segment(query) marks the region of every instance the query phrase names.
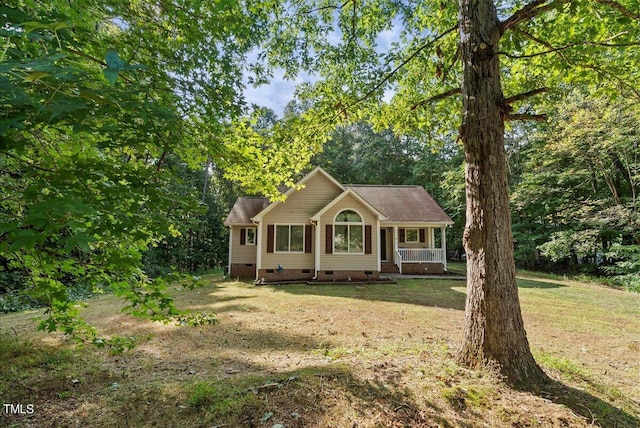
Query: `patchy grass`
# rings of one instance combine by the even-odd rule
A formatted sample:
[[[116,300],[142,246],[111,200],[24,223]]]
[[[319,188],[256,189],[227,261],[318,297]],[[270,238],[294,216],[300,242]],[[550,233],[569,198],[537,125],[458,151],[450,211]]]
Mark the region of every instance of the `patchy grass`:
[[[556,278],[535,277],[526,272],[520,280],[520,294],[529,340],[537,360],[557,383],[536,395],[507,388],[492,371],[470,371],[455,364],[453,357],[460,344],[464,315],[465,283],[446,280],[410,280],[395,284],[255,287],[249,284],[208,276],[205,287],[191,291],[175,290],[176,302],[182,306],[218,314],[219,325],[188,328],[134,319],[119,312],[119,303],[112,295],[92,298],[84,315],[105,334],[136,335],[138,347],[118,357],[93,348],[77,348],[61,335],[35,333],[34,311],[0,316],[0,401],[4,404],[33,404],[34,413],[0,412],[0,426],[181,427],[370,427],[572,427],[577,426],[640,427],[640,296],[594,284]]]

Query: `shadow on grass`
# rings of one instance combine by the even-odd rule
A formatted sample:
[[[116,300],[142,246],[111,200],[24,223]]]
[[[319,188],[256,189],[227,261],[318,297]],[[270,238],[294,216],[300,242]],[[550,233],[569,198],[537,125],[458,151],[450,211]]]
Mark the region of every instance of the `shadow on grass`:
[[[556,404],[562,405],[572,410],[573,413],[583,418],[588,426],[596,426],[605,428],[640,427],[640,414],[633,415],[624,410],[609,403],[585,391],[568,386],[554,380],[548,391],[541,392],[539,395],[543,398],[551,401]],[[638,408],[640,403],[633,402]],[[640,412],[640,408],[636,409]]]
[[[466,294],[453,288],[462,286],[459,282],[440,280],[431,280],[427,281],[422,280],[407,280],[394,284],[337,285],[292,285],[274,286],[275,290],[297,295],[310,295],[349,298],[371,301],[380,301],[437,307],[464,311]]]
[[[543,281],[529,279],[519,278],[518,277],[517,282],[519,288],[542,289],[549,289],[565,287],[567,286],[556,283],[552,283]]]

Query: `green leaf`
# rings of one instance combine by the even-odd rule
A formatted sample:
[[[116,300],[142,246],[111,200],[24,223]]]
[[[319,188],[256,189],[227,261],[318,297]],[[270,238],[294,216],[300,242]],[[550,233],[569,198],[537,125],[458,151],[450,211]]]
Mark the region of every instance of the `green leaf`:
[[[105,56],[105,61],[109,69],[120,70],[124,68],[127,64],[121,60],[117,51],[113,50],[109,50]]]
[[[51,76],[51,74],[47,72],[39,71],[33,71],[35,72],[31,72],[28,76],[23,79],[23,83],[34,82],[45,77]]]
[[[103,73],[109,82],[112,86],[115,85],[116,81],[117,81],[119,73],[118,70],[114,70],[109,68],[103,70]]]

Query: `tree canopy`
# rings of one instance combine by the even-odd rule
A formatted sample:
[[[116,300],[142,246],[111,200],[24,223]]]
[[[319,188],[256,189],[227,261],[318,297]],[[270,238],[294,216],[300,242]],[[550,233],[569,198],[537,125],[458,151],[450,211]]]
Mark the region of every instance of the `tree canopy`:
[[[27,283],[25,294],[49,308],[40,328],[51,330],[58,329],[101,345],[130,346],[129,341],[99,339],[96,332],[81,320],[71,292],[78,284],[96,291],[111,290],[127,301],[128,310],[135,314],[190,323],[212,322],[214,318],[185,313],[176,308],[162,278],[150,279],[141,269],[144,254],[167,237],[177,237],[186,230],[200,194],[176,191],[186,167],[201,168],[207,159],[214,159],[217,167],[231,176],[242,170],[249,176],[280,180],[301,167],[293,161],[270,171],[250,158],[235,155],[238,146],[228,132],[241,126],[245,105],[242,97],[244,60],[258,36],[263,10],[241,2],[208,2],[50,1],[28,0],[0,7],[0,106],[0,267],[7,272],[22,272]],[[271,150],[274,157],[287,148],[281,145]]]
[[[398,132],[424,133],[434,139],[459,138],[465,150],[467,221],[463,238],[467,254],[467,302],[465,338],[458,360],[468,365],[496,364],[512,384],[539,384],[546,379],[531,357],[522,322],[515,281],[504,134],[509,121],[546,119],[545,108],[567,88],[578,86],[609,94],[621,94],[638,99],[638,56],[630,53],[639,45],[640,20],[630,0],[568,0],[423,2],[413,3],[380,0],[359,2],[351,1],[305,1],[274,5],[271,22],[261,56],[272,67],[283,67],[290,76],[301,70],[312,70],[319,78],[316,83],[300,88],[299,96],[311,103],[316,129],[322,125],[367,119],[380,128],[392,127]],[[379,49],[387,34],[397,34],[390,45]]]

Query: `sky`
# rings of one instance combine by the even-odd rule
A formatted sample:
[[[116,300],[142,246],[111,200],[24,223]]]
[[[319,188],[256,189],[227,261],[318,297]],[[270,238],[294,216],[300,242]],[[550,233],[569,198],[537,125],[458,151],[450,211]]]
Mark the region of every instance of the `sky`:
[[[312,77],[307,74],[300,75],[294,81],[284,79],[284,70],[277,70],[271,83],[267,85],[262,85],[257,88],[247,82],[247,76],[244,80],[246,89],[244,93],[247,105],[257,104],[257,105],[271,108],[278,116],[282,117],[285,107],[293,98],[294,92],[297,85],[306,81],[312,81]]]

